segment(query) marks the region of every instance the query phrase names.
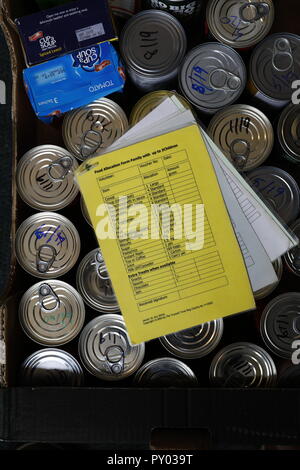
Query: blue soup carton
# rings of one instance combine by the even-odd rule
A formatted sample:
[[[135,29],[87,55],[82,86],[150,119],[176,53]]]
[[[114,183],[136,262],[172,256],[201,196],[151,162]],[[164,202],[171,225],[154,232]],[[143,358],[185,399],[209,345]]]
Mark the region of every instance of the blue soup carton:
[[[71,110],[86,105],[95,100],[123,89],[125,82],[125,74],[124,69],[117,53],[110,42],[106,42],[100,45],[89,47],[50,61],[24,70],[23,74],[25,86],[31,103],[38,118],[48,123],[52,122],[53,118]]]

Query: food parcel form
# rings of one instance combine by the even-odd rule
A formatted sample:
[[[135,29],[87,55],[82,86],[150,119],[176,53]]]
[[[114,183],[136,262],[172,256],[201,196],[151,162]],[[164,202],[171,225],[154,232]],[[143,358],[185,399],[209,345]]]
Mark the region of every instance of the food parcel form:
[[[179,116],[172,115],[159,126],[148,126],[148,133],[138,124],[105,153],[86,162],[76,171],[76,177],[86,204],[132,343],[136,344],[223,317],[255,308],[255,303],[246,267],[219,185],[210,157],[198,126],[188,110]]]

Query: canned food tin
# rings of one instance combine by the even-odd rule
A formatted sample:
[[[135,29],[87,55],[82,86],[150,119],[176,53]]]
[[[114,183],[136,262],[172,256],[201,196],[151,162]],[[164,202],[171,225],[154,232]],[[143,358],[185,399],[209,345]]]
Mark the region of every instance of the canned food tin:
[[[132,110],[130,117],[130,125],[132,126],[136,124],[146,116],[154,109],[160,104],[161,104],[163,100],[169,97],[175,96],[187,110],[193,111],[191,106],[186,99],[179,94],[173,91],[159,90],[160,91],[155,91],[147,94],[140,99],[136,104]]]
[[[284,259],[287,266],[292,273],[298,276],[300,276],[300,246],[298,245],[284,255]],[[300,241],[300,219],[297,219],[290,227],[290,228],[294,233]]]
[[[132,346],[130,342],[124,321],[120,315],[107,314],[93,319],[84,329],[80,337],[79,344],[79,352],[81,360],[86,369],[93,375],[103,380],[110,381],[115,381],[123,379],[133,374],[140,366],[144,358],[145,351],[145,347],[144,343]]]
[[[223,387],[238,388],[261,387],[269,387],[275,385],[277,377],[276,367],[272,358],[264,349],[254,344],[243,342],[239,342],[227,346],[217,353],[211,364],[209,373],[210,379],[213,385]]]
[[[139,13],[129,20],[126,24],[122,32],[120,40],[120,45],[121,53],[126,64],[128,73],[136,86],[145,91],[150,91],[161,88],[169,83],[176,78],[179,66],[185,55],[187,44],[186,36],[183,28],[176,18],[169,14],[158,10],[147,10]]]
[[[173,15],[186,26],[192,23],[196,23],[196,20],[200,19],[200,15],[202,7],[203,2],[200,0],[193,0],[195,1],[187,0],[146,0],[146,7],[162,10],[169,13]]]
[[[246,68],[239,54],[233,49],[228,46],[215,42],[210,42],[194,47],[187,55],[184,60],[179,73],[179,85],[183,94],[191,104],[201,111],[209,114],[213,114],[222,108],[228,106],[238,99],[245,87],[246,83]]]
[[[77,288],[88,306],[101,313],[119,313],[120,309],[108,274],[107,269],[100,250],[99,249],[95,249],[86,256],[81,262],[78,268],[77,275]]]
[[[66,114],[63,123],[63,127],[62,131],[65,144],[70,153],[82,161],[93,156],[97,153],[100,154],[102,150],[108,147],[126,132],[128,128],[128,121],[126,115],[120,106],[113,101],[107,98],[102,98],[91,103],[84,107],[72,111]]]
[[[244,1],[246,0],[210,0],[207,6],[206,16],[209,29],[215,39],[225,44],[234,48],[247,48],[251,47],[263,39],[269,32],[274,20],[274,6],[272,0]]]
[[[84,325],[85,317],[85,309],[83,301],[81,297],[73,287],[64,282],[56,280],[48,280],[50,281],[37,283],[33,286],[23,295],[19,307],[19,318],[21,326],[28,337],[37,343],[46,346],[61,346],[73,340],[79,333]]]
[[[275,211],[283,221],[289,224],[297,218],[300,208],[300,193],[298,185],[291,175],[279,168],[268,166],[263,166],[247,174],[250,184],[252,184]]]
[[[79,363],[73,356],[66,352],[58,349],[47,348],[35,352],[26,359],[21,366],[21,384],[24,386],[36,387],[47,386],[54,386],[77,387],[83,386],[84,381],[84,377],[82,369]]]
[[[216,348],[222,338],[224,326],[222,319],[211,321],[198,326],[169,335],[160,338],[160,341],[167,351],[176,356],[187,359],[201,358],[207,355]]]
[[[92,225],[87,208],[83,198],[82,196],[80,200],[81,211],[84,218],[88,225],[90,225],[92,228]]]
[[[251,56],[249,70],[250,76],[250,80],[248,84],[249,91],[258,99],[275,108],[280,108],[288,104],[291,98],[293,92],[292,85],[293,81],[300,79],[300,36],[288,33],[277,33],[268,37],[258,45],[256,47]]]
[[[251,106],[238,104],[229,107],[224,110],[219,111],[212,119],[208,128],[208,133],[225,155],[238,170],[245,171],[252,170],[262,164],[269,156],[273,147],[274,141],[274,135],[272,126],[268,118],[259,110]]]
[[[300,163],[300,106],[291,104],[285,108],[281,115],[278,123],[277,132],[278,139],[285,156],[287,159],[294,163]]]
[[[137,386],[144,387],[187,387],[196,386],[198,382],[194,372],[183,362],[173,358],[166,357],[152,360],[142,366],[135,375],[134,382]]]
[[[19,263],[23,269],[33,276],[43,279],[57,278],[67,273],[75,264],[79,256],[81,247],[79,235],[74,225],[68,219],[61,215],[51,212],[41,212],[30,217],[23,222],[17,231],[16,236],[16,256]]]
[[[283,272],[283,265],[282,260],[283,259],[279,258],[273,262],[273,266],[275,271],[278,278],[278,282],[272,285],[266,287],[258,291],[254,292],[254,298],[257,300],[261,300],[265,298],[271,294],[277,287],[281,280]]]
[[[291,360],[293,351],[292,344],[295,339],[299,338],[300,332],[300,293],[294,292],[290,292],[278,296],[269,302],[262,313],[260,324],[260,330],[262,338],[269,350],[278,356]]]
[[[78,194],[79,190],[74,181],[74,177],[73,172],[78,168],[78,164],[75,158],[68,152],[64,149],[53,145],[43,145],[34,148],[26,153],[21,159],[18,164],[16,178],[18,192],[23,201],[35,209],[43,211],[54,211],[62,209],[70,204]]]
[[[112,13],[123,18],[128,18],[136,14],[140,5],[140,0],[109,0],[109,2]]]

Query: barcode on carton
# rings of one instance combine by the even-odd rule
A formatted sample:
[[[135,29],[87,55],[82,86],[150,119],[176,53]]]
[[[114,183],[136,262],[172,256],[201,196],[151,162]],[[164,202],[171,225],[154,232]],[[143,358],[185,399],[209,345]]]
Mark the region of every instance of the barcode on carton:
[[[76,30],[76,34],[78,42],[82,42],[105,34],[103,23],[99,23],[82,29]]]

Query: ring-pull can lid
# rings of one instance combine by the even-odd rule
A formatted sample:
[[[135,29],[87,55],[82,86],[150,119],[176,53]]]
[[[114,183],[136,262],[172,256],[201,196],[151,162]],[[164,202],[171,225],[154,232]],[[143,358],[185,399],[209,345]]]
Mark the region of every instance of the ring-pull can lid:
[[[106,266],[101,253],[99,249],[95,249],[87,255],[85,257],[81,262],[78,268],[76,281],[77,283],[77,288],[88,306],[101,313],[115,313],[120,312],[120,310],[117,299],[112,286]]]
[[[292,292],[278,296],[268,303],[263,312],[260,323],[260,327],[261,335],[267,347],[275,354],[281,357],[291,360],[293,351],[292,346],[293,341],[300,338],[300,293]]]
[[[204,112],[212,114],[237,100],[243,91],[246,83],[246,71],[244,63],[238,53],[230,47],[216,42],[212,42],[199,45],[194,48],[188,53],[183,62],[179,75],[179,82],[180,88],[185,97],[197,108]]]
[[[67,343],[73,340],[79,333],[84,325],[85,315],[85,308],[81,297],[73,287],[61,281],[55,280],[50,280],[45,282],[41,282],[31,287],[22,297],[19,307],[19,317],[21,325],[25,333],[34,341],[39,344],[46,346],[59,346]]]
[[[269,32],[274,20],[274,6],[272,0],[247,1],[243,0],[210,0],[207,6],[207,22],[210,31],[216,39],[225,44],[234,48],[247,48],[253,46],[263,39]]]
[[[242,342],[230,344],[217,353],[211,364],[209,374],[211,383],[216,386],[232,388],[267,387],[275,385],[277,377],[277,371],[273,360],[269,354],[262,348],[254,344]]]
[[[262,164],[269,156],[273,147],[274,141],[274,135],[272,125],[268,118],[259,110],[251,106],[238,104],[228,107],[224,110],[219,111],[211,120],[208,129],[209,134],[225,155],[235,166],[239,171],[247,171],[252,170]]]
[[[300,191],[298,185],[292,176],[283,170],[275,167],[265,166],[256,169],[247,174],[250,183],[263,197],[270,205],[283,221],[289,224],[297,218],[300,208]]]
[[[292,249],[284,255],[284,259],[288,267],[295,275],[300,276],[300,247],[299,245]],[[290,227],[290,228],[294,233],[300,241],[300,219],[297,219]]]
[[[160,341],[167,351],[176,356],[187,359],[200,358],[207,355],[217,347],[222,337],[224,327],[222,318],[202,324],[198,326],[169,335],[160,338]]]
[[[64,149],[53,145],[43,145],[32,149],[25,154],[18,163],[16,179],[18,192],[21,198],[30,206],[41,211],[45,210],[54,211],[61,210],[72,202],[80,191],[74,181],[74,171],[78,168],[78,164],[75,158],[68,152]]]
[[[270,98],[284,102],[290,100],[293,92],[292,83],[300,78],[300,36],[288,33],[276,33],[268,37],[258,45],[256,47],[251,56],[250,63],[250,74],[256,88],[261,92]]]
[[[25,386],[36,387],[62,386],[63,387],[78,387],[83,386],[84,380],[83,370],[78,362],[71,354],[59,349],[47,348],[35,352],[31,355],[22,363],[20,377],[21,385]]]
[[[125,113],[119,105],[113,101],[107,98],[102,98],[91,103],[84,107],[72,111],[66,114],[63,123],[63,138],[66,146],[72,155],[82,161],[95,155],[100,154],[103,150],[111,145],[116,140],[123,135],[128,128],[128,121]]]
[[[255,300],[260,300],[265,298],[271,294],[276,288],[280,282],[282,277],[283,271],[283,265],[282,258],[279,258],[273,262],[273,267],[276,273],[278,280],[279,281],[274,284],[261,289],[258,291],[254,292],[254,296]]]
[[[164,76],[175,70],[180,64],[186,52],[187,42],[185,32],[179,21],[171,15],[163,11],[155,10],[147,10],[139,13],[130,19],[126,24],[122,32],[120,40],[120,45],[121,53],[128,67],[139,74],[147,76]]]
[[[198,382],[194,372],[184,363],[177,359],[165,357],[166,358],[161,358],[150,361],[142,366],[135,375],[134,382],[136,386],[143,387],[192,387],[197,386]]]
[[[92,222],[91,222],[89,214],[85,203],[83,197],[81,197],[80,200],[80,204],[82,213],[85,220],[90,227],[92,227]]]
[[[79,354],[82,362],[86,369],[93,375],[103,380],[110,381],[115,381],[123,379],[133,374],[139,367],[143,360],[145,352],[145,347],[144,343],[132,346],[130,342],[123,318],[119,315],[107,314],[96,318],[87,325],[82,332],[79,341]]]
[[[286,155],[295,163],[300,163],[300,105],[296,105],[290,104],[284,110],[281,115],[278,123],[277,132],[278,138],[281,146]]]
[[[76,263],[80,253],[80,240],[79,235],[74,225],[65,217],[52,212],[42,212],[34,215],[25,220],[18,229],[16,235],[16,256],[19,263],[25,271],[34,276],[43,279],[57,278],[67,273]]]

